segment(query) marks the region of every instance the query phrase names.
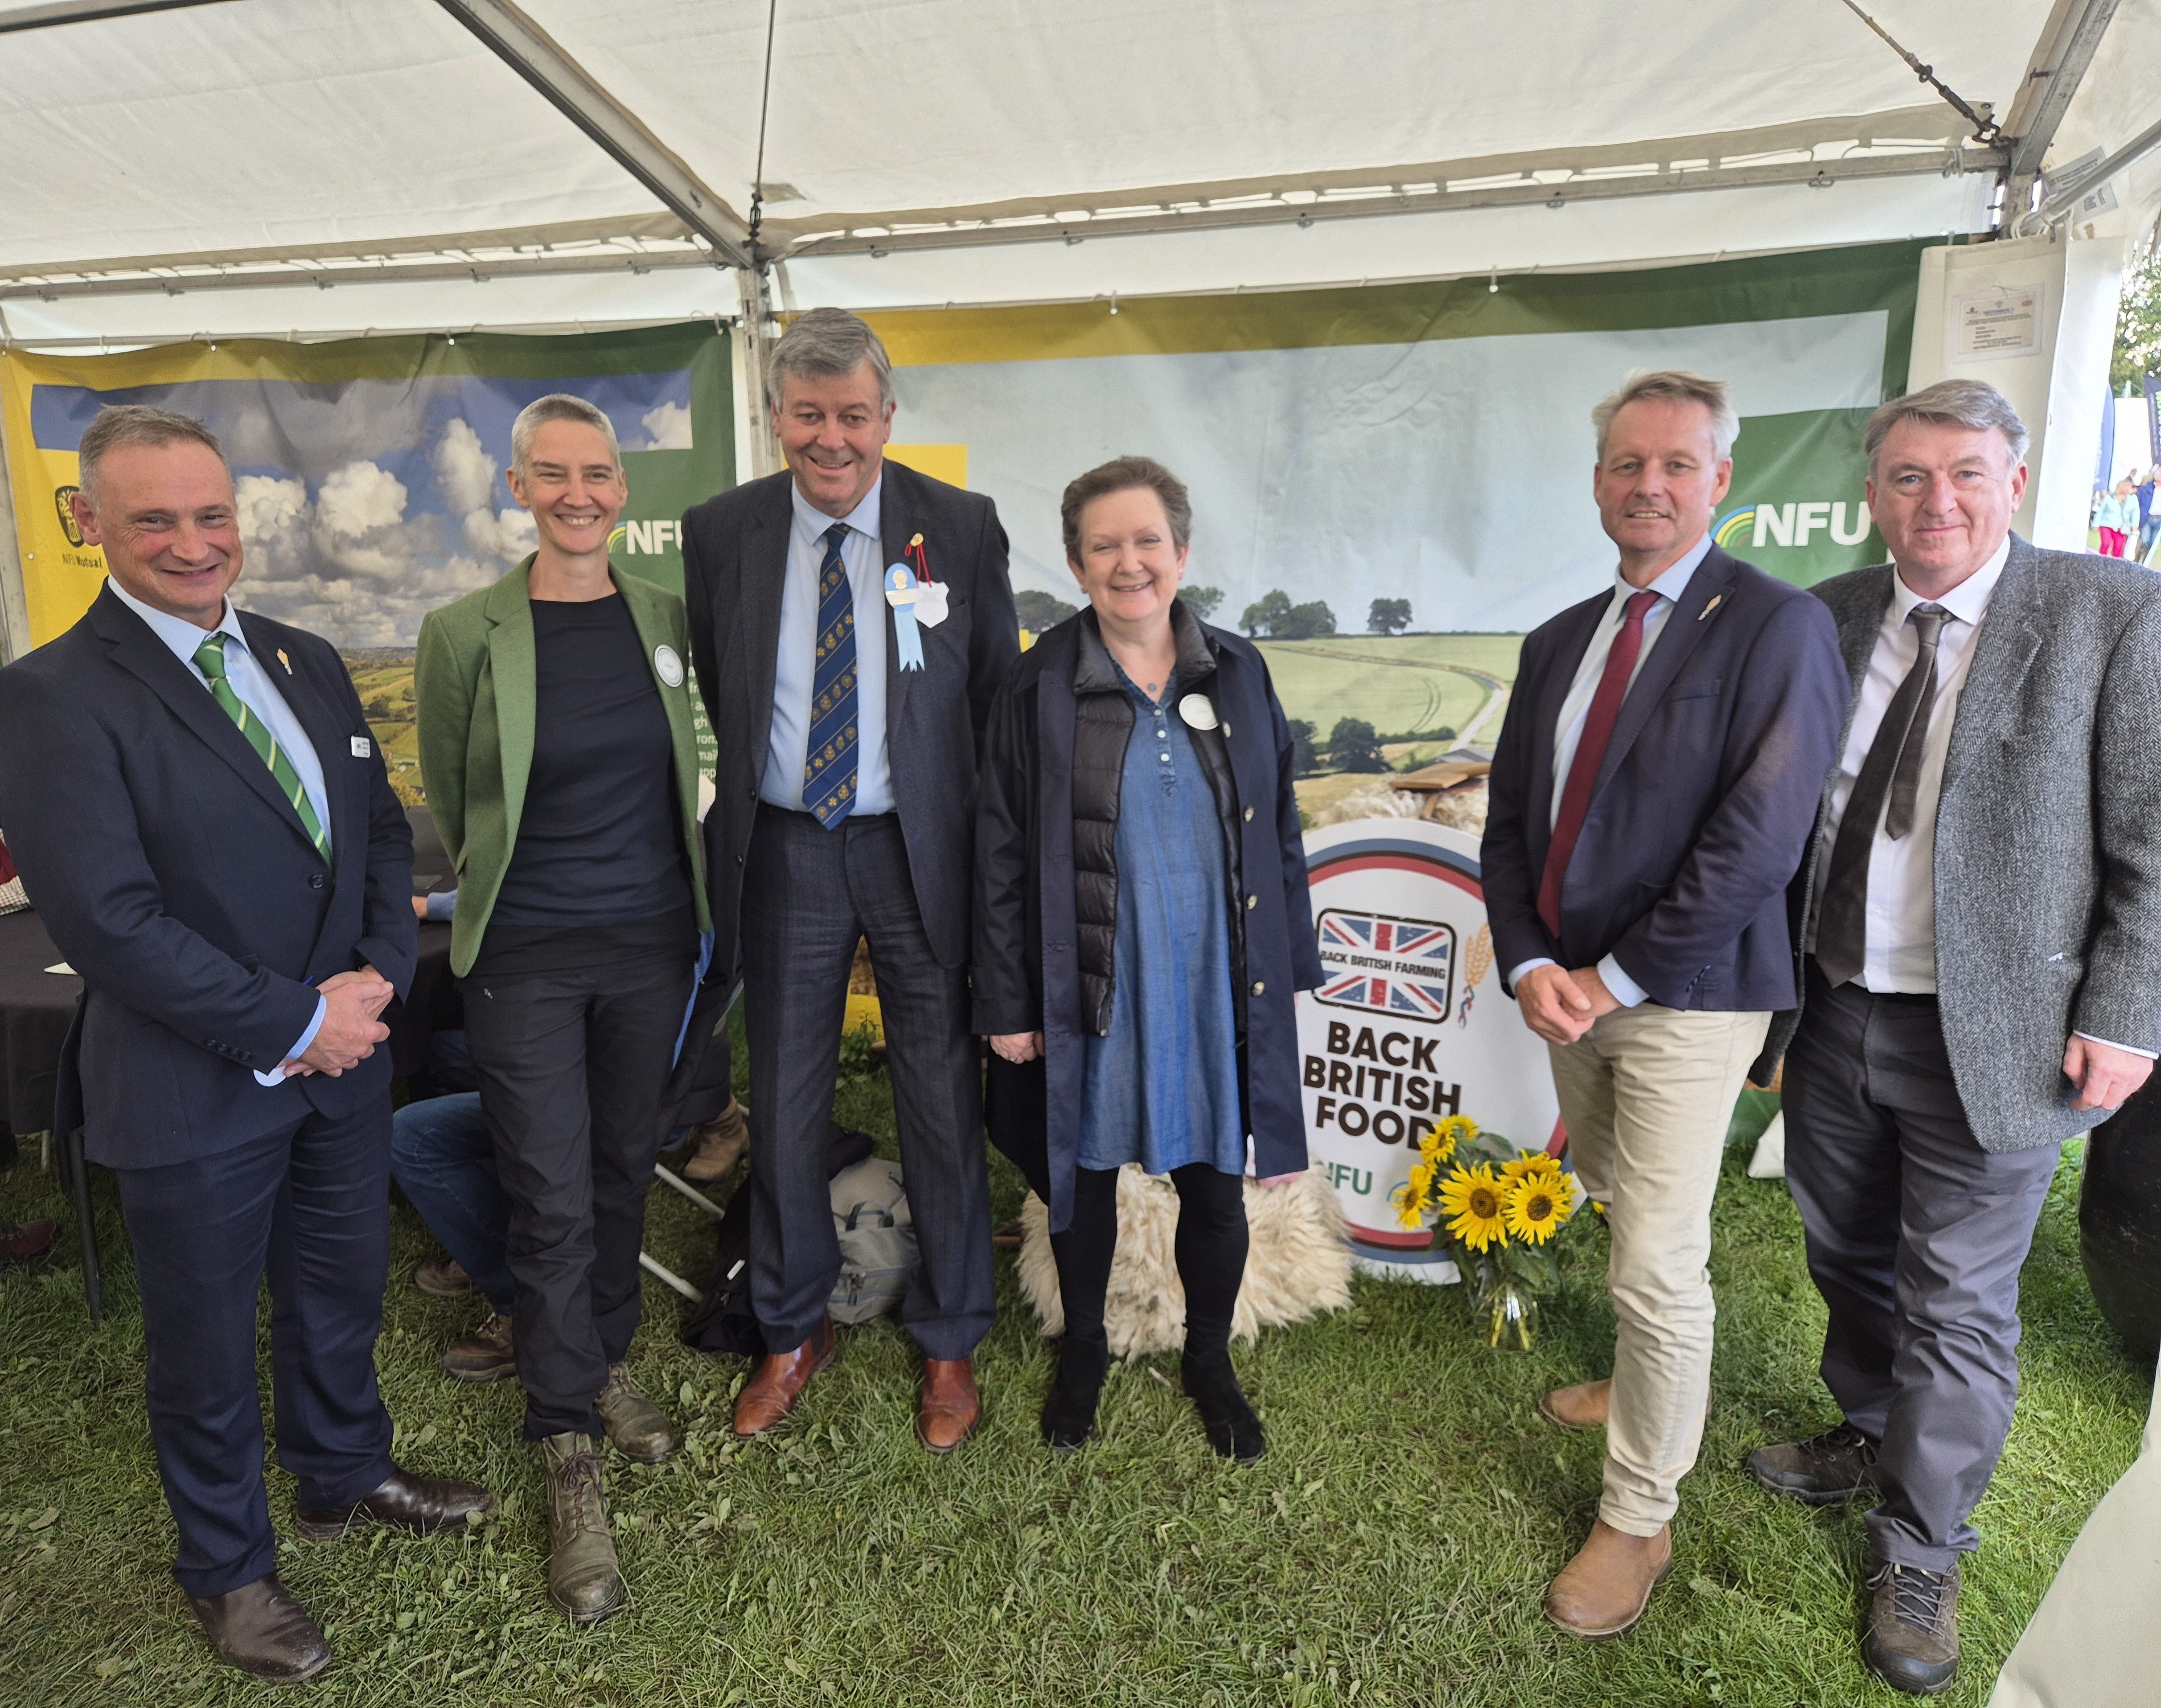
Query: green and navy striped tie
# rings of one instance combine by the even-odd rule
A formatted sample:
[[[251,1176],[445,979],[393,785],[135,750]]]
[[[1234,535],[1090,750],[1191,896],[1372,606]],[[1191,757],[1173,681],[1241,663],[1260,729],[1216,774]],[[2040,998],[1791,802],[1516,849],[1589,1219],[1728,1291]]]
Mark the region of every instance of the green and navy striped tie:
[[[331,845],[294,765],[265,726],[239,698],[228,680],[224,648],[228,636],[222,631],[211,635],[194,654],[193,661],[207,680],[213,698],[268,767],[276,783],[296,810],[305,831],[326,866],[331,863]]]

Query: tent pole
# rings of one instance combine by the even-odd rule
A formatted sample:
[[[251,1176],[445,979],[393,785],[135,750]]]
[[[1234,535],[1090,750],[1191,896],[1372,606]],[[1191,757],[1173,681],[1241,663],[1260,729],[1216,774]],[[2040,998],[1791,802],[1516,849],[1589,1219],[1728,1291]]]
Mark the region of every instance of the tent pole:
[[[783,465],[773,433],[771,407],[766,388],[766,365],[770,349],[773,315],[767,268],[762,266],[739,269],[737,275],[742,293],[741,393],[744,399],[744,435],[740,442],[748,451],[750,477],[758,477],[777,471]]]

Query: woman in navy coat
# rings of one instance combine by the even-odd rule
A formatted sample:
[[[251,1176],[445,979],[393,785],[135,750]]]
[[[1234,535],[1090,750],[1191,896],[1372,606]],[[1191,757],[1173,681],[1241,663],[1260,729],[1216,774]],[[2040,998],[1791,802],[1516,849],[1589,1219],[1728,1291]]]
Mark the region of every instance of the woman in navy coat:
[[[1320,983],[1295,798],[1292,738],[1258,651],[1235,635],[1201,624],[1175,597],[1187,561],[1192,513],[1185,487],[1159,462],[1127,456],[1079,477],[1061,504],[1065,549],[1090,607],[1049,631],[1013,669],[990,714],[981,791],[973,979],[976,1026],[993,1049],[987,1107],[992,1133],[1046,1200],[1067,1327],[1042,1429],[1054,1451],[1075,1450],[1089,1437],[1109,1360],[1103,1309],[1117,1236],[1117,1170],[1128,1161],[1171,1178],[1181,1198],[1175,1255],[1188,1308],[1182,1378],[1216,1452],[1249,1463],[1265,1451],[1264,1435],[1233,1373],[1227,1343],[1248,1246],[1242,1179],[1296,1174],[1307,1167],[1293,992]]]

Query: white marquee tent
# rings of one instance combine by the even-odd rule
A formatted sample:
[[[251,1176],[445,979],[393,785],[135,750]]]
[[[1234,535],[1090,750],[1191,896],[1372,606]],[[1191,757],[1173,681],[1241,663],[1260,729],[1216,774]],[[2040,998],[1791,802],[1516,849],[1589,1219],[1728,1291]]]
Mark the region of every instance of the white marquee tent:
[[[740,312],[739,276],[764,136],[760,242],[775,303],[888,306],[1049,299],[1590,267],[1983,230],[2025,211],[2036,171],[2128,143],[2161,112],[2161,0],[1868,0],[1876,22],[1993,128],[1987,140],[1843,0],[1691,0],[1649,13],[1630,0],[0,0],[0,337],[47,348],[246,333],[310,336],[414,328],[585,326]],[[2121,175],[2114,194],[2140,232],[2161,200],[2161,154]]]

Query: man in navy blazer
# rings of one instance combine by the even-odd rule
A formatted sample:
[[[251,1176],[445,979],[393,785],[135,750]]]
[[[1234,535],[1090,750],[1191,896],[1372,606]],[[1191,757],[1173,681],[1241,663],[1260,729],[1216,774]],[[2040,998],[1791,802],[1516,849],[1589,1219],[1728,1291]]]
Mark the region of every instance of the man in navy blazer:
[[[234,610],[227,596],[242,565],[231,473],[213,435],[190,418],[134,404],[104,409],[81,439],[75,518],[87,544],[104,550],[110,578],[87,613],[67,633],[0,673],[0,820],[47,929],[86,986],[62,1069],[55,1130],[84,1129],[86,1155],[115,1171],[141,1282],[151,1435],[180,1542],[174,1575],[226,1661],[280,1683],[310,1677],[330,1657],[320,1628],[279,1583],[264,1479],[256,1359],[257,1292],[268,1275],[279,1457],[299,1481],[299,1533],[324,1540],[369,1520],[426,1532],[494,1505],[482,1488],[411,1475],[395,1466],[372,1360],[387,1273],[390,1066],[381,1011],[410,981],[416,955],[409,833],[339,654],[320,638]]]
[[[1601,1515],[1583,1549],[1551,1585],[1545,1607],[1554,1622],[1582,1638],[1611,1637],[1636,1622],[1672,1557],[1669,1523],[1699,1448],[1708,1399],[1714,1305],[1706,1269],[1711,1205],[1730,1112],[1775,1012],[1794,1006],[1797,971],[1785,902],[1836,749],[1846,689],[1835,627],[1817,600],[1727,555],[1710,539],[1711,518],[1729,487],[1737,422],[1721,383],[1670,371],[1636,376],[1592,412],[1599,440],[1593,494],[1621,558],[1614,586],[1563,612],[1528,636],[1492,769],[1481,871],[1497,963],[1528,1024],[1548,1041],[1574,1168],[1589,1196],[1606,1205],[1617,1329],[1612,1378],[1547,1394],[1540,1410],[1561,1426],[1608,1430]]]

